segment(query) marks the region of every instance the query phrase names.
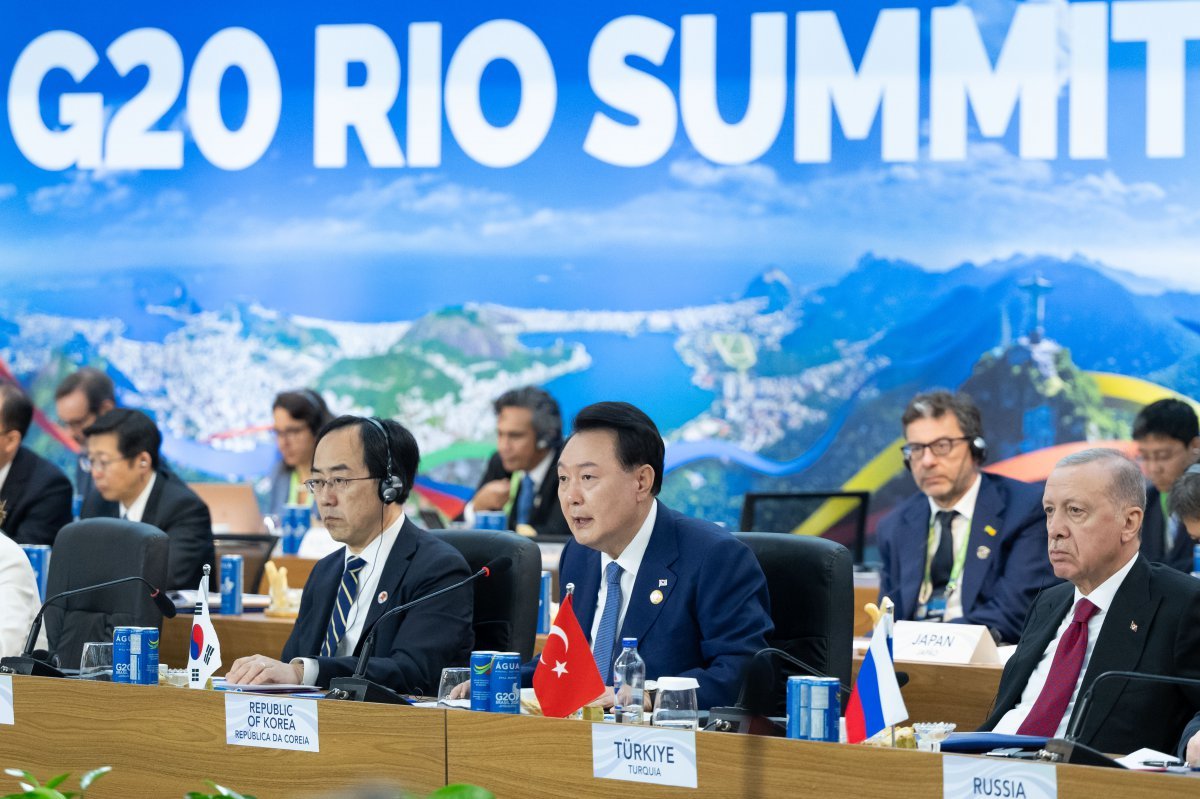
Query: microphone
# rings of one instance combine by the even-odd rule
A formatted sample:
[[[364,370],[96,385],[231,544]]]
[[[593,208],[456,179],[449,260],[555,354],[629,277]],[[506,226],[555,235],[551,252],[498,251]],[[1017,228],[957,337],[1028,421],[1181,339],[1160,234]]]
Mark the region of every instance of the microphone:
[[[508,556],[499,556],[465,579],[386,611],[375,620],[363,639],[358,661],[353,675],[348,678],[338,678],[331,681],[330,691],[325,698],[355,701],[363,701],[396,704],[411,704],[401,695],[387,687],[366,679],[365,675],[376,635],[381,623],[386,619],[404,612],[421,603],[462,587],[480,578],[501,574],[510,569],[514,561]]]
[[[150,597],[164,617],[173,618],[176,614],[176,608],[161,590],[140,576],[132,576],[61,592],[50,597],[42,604],[32,623],[25,646],[20,656],[0,658],[0,672],[38,676],[65,677],[62,672],[46,663],[31,657],[41,630],[44,612],[53,603],[61,599],[130,582],[141,582],[150,589]]]
[[[731,707],[711,708],[710,721],[705,730],[779,736],[784,734],[784,730],[769,718],[775,687],[778,683],[778,674],[774,667],[774,660],[783,660],[807,674],[819,677],[831,676],[781,649],[773,647],[767,647],[755,653],[746,667],[740,692],[736,704]],[[848,694],[852,687],[839,679],[838,683],[841,691]],[[897,672],[898,682],[902,685],[908,682],[907,674]]]
[[[1180,686],[1200,686],[1200,679],[1188,678],[1166,675],[1115,670],[1104,672],[1097,677],[1083,694],[1079,702],[1078,709],[1064,737],[1066,741],[1075,742],[1082,727],[1091,704],[1092,695],[1095,689],[1102,681],[1112,678],[1118,678],[1145,681]]]

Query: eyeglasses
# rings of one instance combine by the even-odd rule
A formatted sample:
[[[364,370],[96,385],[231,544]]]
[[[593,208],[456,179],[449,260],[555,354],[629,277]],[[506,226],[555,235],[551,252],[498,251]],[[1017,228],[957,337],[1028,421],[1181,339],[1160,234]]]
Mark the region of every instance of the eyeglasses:
[[[114,463],[124,461],[132,461],[133,457],[125,458],[93,458],[86,454],[79,455],[79,464],[82,469],[89,472],[95,471],[104,472]]]
[[[81,431],[92,424],[96,418],[95,414],[90,414],[78,419],[71,420],[60,418],[60,424],[67,429],[71,431]]]
[[[966,436],[950,438],[941,438],[928,443],[907,443],[900,448],[906,460],[919,460],[928,448],[936,457],[944,457],[950,454],[956,443],[970,440]]]
[[[323,479],[315,478],[304,481],[303,484],[311,494],[316,495],[327,489],[335,493],[339,493],[346,488],[348,483],[356,481],[378,479],[369,476],[355,478],[335,477],[328,479]]]
[[[299,425],[281,429],[276,428],[271,431],[276,438],[283,439],[289,439],[297,437],[306,432],[310,432],[310,428],[304,425]]]

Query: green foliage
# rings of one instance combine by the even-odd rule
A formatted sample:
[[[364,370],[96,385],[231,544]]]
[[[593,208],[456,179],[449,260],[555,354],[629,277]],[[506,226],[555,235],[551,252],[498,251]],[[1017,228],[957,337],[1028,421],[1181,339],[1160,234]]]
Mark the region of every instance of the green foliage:
[[[105,766],[86,773],[79,780],[79,792],[57,790],[69,777],[68,773],[60,774],[50,779],[43,785],[29,771],[13,768],[4,769],[6,774],[18,779],[22,792],[8,794],[0,799],[75,799],[75,797],[83,797],[86,791],[96,779],[111,771],[111,767]]]

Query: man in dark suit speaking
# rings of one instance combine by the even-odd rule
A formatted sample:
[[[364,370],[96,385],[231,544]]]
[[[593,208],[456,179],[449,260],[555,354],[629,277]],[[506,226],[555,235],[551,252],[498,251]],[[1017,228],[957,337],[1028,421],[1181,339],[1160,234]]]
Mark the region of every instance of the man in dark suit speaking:
[[[980,413],[969,395],[936,390],[913,397],[901,418],[905,437],[904,458],[919,492],[888,514],[880,523],[876,534],[882,560],[881,595],[893,599],[897,619],[970,623],[987,626],[998,641],[1016,642],[1028,608],[1039,589],[1054,582],[1046,555],[1046,533],[1039,486],[981,472],[986,453]]]
[[[150,524],[165,532],[169,539],[167,590],[197,589],[204,565],[214,561],[211,517],[207,505],[181,479],[165,468],[160,456],[161,434],[154,422],[144,412],[119,407],[106,413],[85,429],[86,454],[80,461],[92,475],[94,486],[83,502],[81,518],[104,517],[122,518]]]
[[[538,535],[569,535],[569,530],[558,501],[556,465],[562,446],[562,420],[558,404],[549,393],[533,385],[505,392],[493,403],[497,419],[497,451],[491,458],[466,514],[484,510],[506,511],[508,528],[520,532],[525,525]]]
[[[981,729],[1062,738],[1079,712],[1079,698],[1108,670],[1200,678],[1200,581],[1139,556],[1139,533],[1144,516],[1145,488],[1139,467],[1114,449],[1091,449],[1061,459],[1047,481],[1043,498],[1049,535],[1049,557],[1056,575],[1069,581],[1042,592],[1031,609],[1017,648],[1005,667],[993,710]],[[1142,747],[1173,752],[1184,728],[1200,707],[1200,691],[1149,682],[1111,678],[1097,685],[1076,740],[1104,752],[1124,754]]]
[[[671,675],[698,679],[697,703],[701,709],[733,703],[745,666],[753,654],[766,646],[766,637],[772,630],[767,583],[754,554],[731,534],[713,524],[679,514],[656,501],[662,482],[665,449],[657,427],[643,412],[626,403],[604,402],[586,407],[576,416],[572,435],[564,447],[558,465],[559,498],[574,537],[564,548],[560,562],[560,585],[575,584],[574,609],[606,685],[612,685],[612,668],[622,637],[636,637],[648,680]],[[530,686],[536,660],[523,668],[523,683]],[[604,704],[614,703],[610,687]]]
[[[346,545],[317,563],[306,583],[296,624],[282,652],[282,661],[258,654],[237,659],[226,676],[229,682],[243,684],[307,684],[327,688],[333,678],[352,676],[367,633],[386,611],[468,578],[468,565],[456,549],[413,524],[404,517],[403,508],[419,463],[418,445],[409,431],[394,421],[341,415],[319,431],[308,486],[331,537]],[[473,593],[469,584],[381,622],[367,666],[366,678],[402,693],[436,695],[442,667],[467,664],[472,645]]]

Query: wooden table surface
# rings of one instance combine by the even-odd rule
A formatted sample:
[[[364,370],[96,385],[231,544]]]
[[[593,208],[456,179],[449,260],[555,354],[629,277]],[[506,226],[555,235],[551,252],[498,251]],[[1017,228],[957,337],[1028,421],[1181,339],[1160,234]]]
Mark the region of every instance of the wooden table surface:
[[[41,779],[64,771],[77,776],[102,764],[115,768],[88,791],[89,799],[178,797],[209,779],[264,799],[349,796],[347,787],[378,779],[422,794],[447,783],[468,782],[483,786],[499,797],[593,799],[700,796],[707,797],[853,796],[857,799],[942,796],[942,755],[705,732],[696,733],[698,790],[594,779],[592,769],[592,725],[586,722],[327,701],[318,701],[320,752],[295,752],[227,745],[224,695],[210,691],[17,677],[12,678],[15,726],[0,726],[0,763],[28,769]],[[1067,799],[1113,796],[1152,799],[1196,796],[1200,783],[1188,776],[1140,773],[1075,766],[1055,766],[1058,796]],[[981,769],[996,762],[979,758]]]

